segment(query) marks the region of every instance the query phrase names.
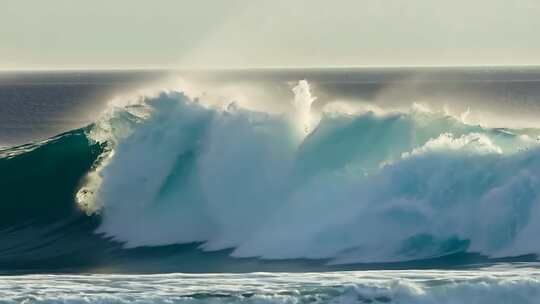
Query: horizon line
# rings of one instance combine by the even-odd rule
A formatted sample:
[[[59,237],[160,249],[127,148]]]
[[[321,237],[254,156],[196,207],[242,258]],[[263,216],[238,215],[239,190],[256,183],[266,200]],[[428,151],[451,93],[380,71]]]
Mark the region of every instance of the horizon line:
[[[100,68],[82,67],[36,68],[4,69],[0,68],[0,72],[92,72],[96,71],[111,72],[126,72],[149,71],[162,72],[185,71],[237,71],[260,70],[317,70],[364,69],[432,69],[442,68],[455,69],[478,68],[540,68],[540,64],[518,64],[514,65],[508,64],[480,64],[476,65],[385,65],[375,65],[335,66],[264,66],[242,67],[152,67],[122,67]]]

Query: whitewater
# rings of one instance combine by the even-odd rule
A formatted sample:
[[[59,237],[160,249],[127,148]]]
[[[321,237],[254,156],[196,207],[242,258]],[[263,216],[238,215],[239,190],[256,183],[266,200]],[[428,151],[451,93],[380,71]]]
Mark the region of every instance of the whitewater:
[[[310,108],[313,101],[308,82],[300,81],[293,89],[295,95],[292,114],[272,114],[244,109],[234,103],[218,109],[193,100],[181,92],[160,93],[152,98],[144,98],[133,105],[115,110],[90,130],[90,137],[109,145],[78,195],[80,205],[90,213],[102,213],[102,221],[97,232],[123,243],[126,248],[200,242],[203,251],[232,249],[232,257],[258,257],[264,259],[327,259],[331,264],[404,261],[437,257],[457,252],[474,252],[493,257],[505,257],[539,253],[540,246],[531,242],[540,223],[538,204],[538,130],[491,129],[469,124],[444,113],[431,112],[415,104],[407,113],[390,113],[378,115],[372,112],[345,114],[336,111],[312,113]]]
[[[459,303],[536,303],[540,293],[540,271],[536,268],[524,267],[512,268],[503,265],[472,271],[413,270],[408,272],[382,271],[307,273],[198,274],[165,274],[132,276],[116,274],[73,275],[55,276],[38,275],[16,276],[0,279],[0,293],[2,303],[196,303],[400,303],[404,304]],[[21,289],[25,289],[25,295],[19,294]]]
[[[509,303],[535,303],[540,293],[537,232],[540,227],[540,129],[535,126],[522,127],[481,124],[472,119],[481,115],[468,109],[462,113],[415,102],[399,109],[337,100],[320,105],[309,80],[298,80],[288,83],[289,98],[278,107],[239,86],[214,91],[183,82],[120,94],[110,101],[105,110],[92,124],[43,140],[0,150],[0,178],[2,201],[0,223],[0,302],[126,303],[131,302],[196,303]]]

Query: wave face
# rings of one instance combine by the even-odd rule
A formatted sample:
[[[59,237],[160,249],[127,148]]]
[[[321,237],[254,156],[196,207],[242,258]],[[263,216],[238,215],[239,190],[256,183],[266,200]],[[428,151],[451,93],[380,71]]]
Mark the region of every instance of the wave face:
[[[249,110],[233,103],[224,108],[209,106],[180,92],[162,93],[127,106],[113,109],[89,127],[69,132],[41,143],[2,150],[0,161],[0,181],[2,185],[0,269],[85,269],[89,271],[161,271],[165,266],[170,271],[201,272],[222,271],[351,269],[347,265],[368,264],[378,268],[430,265],[444,266],[517,257],[521,260],[535,259],[540,250],[535,234],[540,226],[540,152],[538,148],[540,129],[496,129],[470,125],[457,118],[415,106],[409,112],[378,114],[367,112],[348,114],[310,109],[313,101],[307,82],[301,81],[294,89],[295,96],[290,113],[278,114]]]

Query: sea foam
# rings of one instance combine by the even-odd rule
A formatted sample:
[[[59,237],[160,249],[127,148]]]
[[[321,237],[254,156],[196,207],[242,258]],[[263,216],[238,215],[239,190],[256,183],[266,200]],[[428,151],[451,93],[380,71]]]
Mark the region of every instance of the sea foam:
[[[89,210],[102,213],[102,223],[97,231],[132,247],[201,242],[201,248],[209,251],[232,248],[232,256],[271,259],[328,259],[331,264],[400,261],[435,257],[458,252],[476,252],[495,257],[540,253],[540,245],[530,241],[540,223],[539,194],[540,152],[534,139],[540,133],[536,130],[491,129],[467,124],[462,119],[414,106],[408,112],[379,114],[368,112],[351,114],[313,110],[312,105],[315,99],[306,80],[294,86],[291,112],[279,114],[250,110],[236,104],[225,108],[206,105],[203,99],[194,99],[179,91],[163,92],[117,111],[91,130],[111,146],[107,159],[93,171],[99,182],[89,183],[81,188],[91,194],[81,198]]]

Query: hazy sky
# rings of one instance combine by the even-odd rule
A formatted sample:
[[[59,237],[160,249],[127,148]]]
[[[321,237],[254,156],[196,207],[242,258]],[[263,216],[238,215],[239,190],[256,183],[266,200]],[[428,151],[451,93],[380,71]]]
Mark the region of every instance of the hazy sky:
[[[265,67],[350,66],[540,64],[540,0],[456,0],[448,1],[426,0],[354,0],[348,1],[282,0],[157,0],[149,1],[127,0],[49,0],[45,1],[15,0],[0,0],[0,69],[67,68],[161,68]]]

